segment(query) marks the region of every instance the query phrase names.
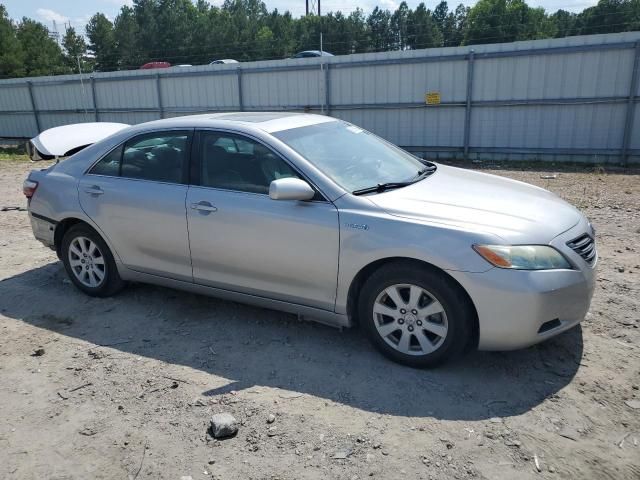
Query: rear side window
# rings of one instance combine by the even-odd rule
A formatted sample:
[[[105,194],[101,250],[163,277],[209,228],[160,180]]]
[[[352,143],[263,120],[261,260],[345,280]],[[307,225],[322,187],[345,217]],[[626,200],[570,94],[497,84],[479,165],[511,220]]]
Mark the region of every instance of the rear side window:
[[[187,166],[190,135],[190,131],[165,131],[137,136],[112,151],[104,157],[90,170],[90,174],[114,176],[170,183],[186,183],[185,171]]]
[[[123,177],[173,183],[184,183],[185,166],[187,162],[188,138],[188,132],[162,132],[138,137],[125,143],[120,174]]]
[[[97,175],[114,176],[119,176],[119,171],[120,163],[122,152],[122,145],[113,150],[104,157],[97,163],[93,166],[89,173]]]

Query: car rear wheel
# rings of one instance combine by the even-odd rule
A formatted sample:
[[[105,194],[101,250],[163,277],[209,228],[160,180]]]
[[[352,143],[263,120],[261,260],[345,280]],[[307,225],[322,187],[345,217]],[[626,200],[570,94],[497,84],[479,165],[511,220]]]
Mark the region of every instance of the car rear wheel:
[[[459,286],[444,274],[412,263],[399,262],[385,266],[374,273],[363,285],[359,301],[359,314],[360,322],[372,343],[389,358],[397,362],[414,367],[425,367],[434,366],[461,354],[470,337],[473,315],[473,311],[466,296]]]
[[[125,285],[119,275],[112,255],[108,247],[101,237],[92,229],[85,225],[76,225],[69,229],[65,234],[62,240],[61,257],[68,275],[76,287],[91,296],[106,297],[116,293]]]

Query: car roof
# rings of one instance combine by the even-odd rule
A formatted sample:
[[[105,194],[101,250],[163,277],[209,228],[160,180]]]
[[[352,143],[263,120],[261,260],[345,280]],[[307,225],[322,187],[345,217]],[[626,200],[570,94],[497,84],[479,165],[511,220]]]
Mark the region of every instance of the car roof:
[[[224,113],[210,113],[177,117],[144,123],[133,127],[146,130],[154,128],[166,128],[223,127],[226,123],[228,127],[241,126],[254,127],[269,133],[328,122],[337,121],[337,119],[323,115],[287,112],[226,112]]]

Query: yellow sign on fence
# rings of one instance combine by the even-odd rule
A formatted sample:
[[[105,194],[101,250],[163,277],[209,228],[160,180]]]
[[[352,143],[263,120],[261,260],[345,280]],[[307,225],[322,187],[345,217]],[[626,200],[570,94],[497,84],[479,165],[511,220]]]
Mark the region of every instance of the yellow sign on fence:
[[[437,105],[441,103],[441,96],[440,92],[427,92],[425,95],[425,100],[426,104],[431,105]]]

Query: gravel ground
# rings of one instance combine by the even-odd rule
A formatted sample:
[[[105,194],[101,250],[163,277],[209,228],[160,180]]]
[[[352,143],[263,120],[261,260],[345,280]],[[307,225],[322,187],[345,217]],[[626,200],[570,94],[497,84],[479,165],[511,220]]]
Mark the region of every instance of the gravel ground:
[[[471,478],[588,478],[607,479],[640,478],[640,314],[640,179],[639,172],[562,171],[549,180],[547,171],[488,170],[548,188],[585,210],[597,228],[600,257],[597,289],[591,310],[582,325],[543,344],[521,351],[506,353],[474,353],[436,370],[413,370],[390,363],[372,349],[357,330],[342,332],[322,325],[298,322],[294,316],[151,286],[132,285],[115,298],[95,299],[82,295],[70,284],[54,254],[33,239],[25,210],[0,211],[0,478],[258,479]],[[20,184],[33,164],[0,161],[0,207],[25,207]],[[240,424],[236,437],[216,441],[206,433],[211,415],[225,412],[233,414]]]

